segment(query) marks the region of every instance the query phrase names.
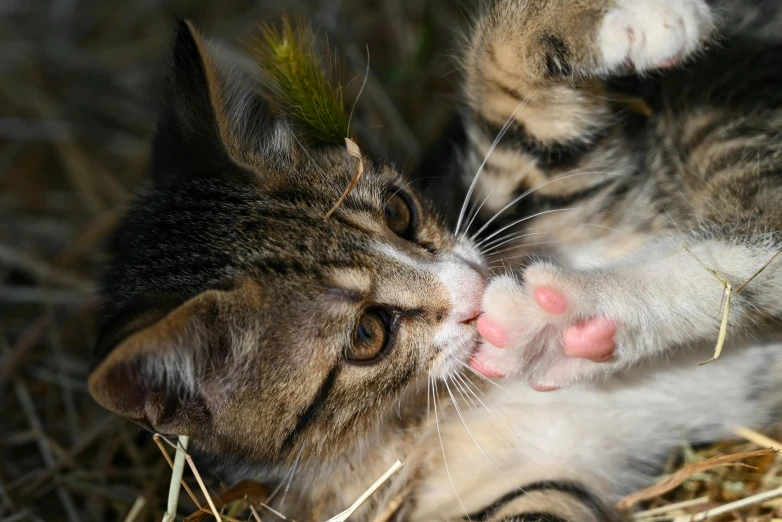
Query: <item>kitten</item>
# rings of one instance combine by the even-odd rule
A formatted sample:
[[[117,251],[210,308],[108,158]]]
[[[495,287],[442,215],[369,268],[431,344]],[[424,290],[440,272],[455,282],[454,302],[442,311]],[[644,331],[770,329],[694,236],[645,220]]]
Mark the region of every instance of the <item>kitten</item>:
[[[698,349],[706,361],[714,350],[722,319],[723,285],[699,261],[726,278],[735,290],[751,278],[782,249],[782,69],[778,61],[782,40],[772,32],[779,29],[782,9],[768,2],[725,2],[711,7],[703,0],[602,0],[594,2],[559,0],[529,0],[522,2],[502,2],[479,23],[465,60],[467,109],[464,114],[467,147],[468,185],[477,170],[475,200],[490,225],[477,244],[487,253],[508,251],[498,257],[516,265],[523,254],[536,254],[523,267],[493,279],[486,292],[479,328],[487,341],[472,365],[487,375],[520,375],[541,391],[605,377],[685,350]],[[726,351],[737,351],[750,344],[782,314],[782,260],[778,258],[731,298]],[[645,97],[653,112],[647,116],[629,113],[618,101],[617,88]],[[644,81],[614,83],[604,80],[631,71],[652,76]],[[721,15],[724,20],[717,45],[703,49]],[[694,55],[687,65],[655,75]]]
[[[466,234],[454,235],[438,205],[389,165],[366,157],[364,178],[330,219],[324,218],[351,178],[355,164],[342,147],[302,148],[284,120],[274,116],[246,77],[237,77],[237,67],[221,63],[191,26],[182,22],[176,34],[165,106],[153,147],[153,185],[133,202],[109,246],[110,261],[103,279],[103,318],[89,390],[101,405],[157,433],[189,436],[200,465],[219,472],[226,481],[253,478],[278,489],[270,504],[297,521],[325,520],[347,508],[398,458],[406,465],[351,518],[356,521],[374,521],[393,505],[392,521],[506,520],[596,522],[615,518],[611,505],[622,495],[648,483],[671,452],[685,441],[696,443],[727,437],[731,423],[759,427],[773,420],[782,398],[777,386],[782,372],[782,349],[770,341],[727,353],[721,363],[698,369],[694,357],[677,353],[666,366],[630,369],[597,388],[538,394],[521,381],[491,384],[469,372],[469,363],[478,347],[477,319],[486,285],[486,261]],[[482,20],[475,41],[482,40],[497,16]]]

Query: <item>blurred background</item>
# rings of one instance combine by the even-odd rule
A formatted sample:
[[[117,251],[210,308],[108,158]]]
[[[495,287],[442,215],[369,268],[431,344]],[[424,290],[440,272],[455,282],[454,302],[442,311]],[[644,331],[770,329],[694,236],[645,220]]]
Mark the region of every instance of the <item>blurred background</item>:
[[[0,0],[0,428],[0,521],[124,521],[161,520],[171,472],[149,435],[134,425],[110,415],[93,403],[86,390],[93,340],[94,278],[101,260],[101,245],[129,198],[149,181],[147,169],[167,51],[175,16],[189,18],[210,38],[229,43],[256,34],[259,21],[276,21],[283,12],[305,15],[338,51],[346,82],[360,83],[366,67],[366,46],[371,54],[371,73],[357,113],[364,147],[393,160],[401,168],[412,168],[422,149],[436,137],[447,121],[458,79],[455,59],[460,31],[466,24],[469,4],[446,0],[218,0]],[[192,513],[196,508],[183,493],[180,514]],[[219,495],[219,481],[202,470]]]

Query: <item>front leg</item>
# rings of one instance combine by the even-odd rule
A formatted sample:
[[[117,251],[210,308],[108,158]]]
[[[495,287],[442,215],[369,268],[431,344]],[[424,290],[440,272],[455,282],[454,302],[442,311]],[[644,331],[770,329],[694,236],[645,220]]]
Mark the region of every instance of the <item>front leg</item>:
[[[546,262],[536,262],[522,271],[498,277],[489,285],[483,301],[484,314],[479,321],[479,329],[486,341],[472,361],[473,367],[488,376],[517,375],[524,377],[538,390],[548,390],[603,377],[645,361],[663,356],[682,346],[701,342],[713,349],[717,341],[723,316],[724,287],[695,257],[726,278],[734,289],[754,276],[780,250],[778,245],[699,240],[681,236],[658,240],[627,257],[601,268],[573,270]],[[732,294],[728,326],[728,342],[745,329],[782,314],[782,255],[740,291]],[[685,241],[691,252],[682,247]]]

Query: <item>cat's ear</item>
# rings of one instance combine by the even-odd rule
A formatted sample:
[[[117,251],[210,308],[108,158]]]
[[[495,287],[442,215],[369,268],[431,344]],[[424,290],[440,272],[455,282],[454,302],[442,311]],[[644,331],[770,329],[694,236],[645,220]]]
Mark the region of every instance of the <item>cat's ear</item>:
[[[277,122],[263,98],[257,94],[257,68],[251,63],[232,60],[229,52],[218,53],[217,49],[211,49],[189,21],[178,21],[170,60],[168,84],[164,96],[164,103],[153,147],[153,174],[157,185],[173,182],[183,177],[197,175],[227,175],[251,169],[252,158],[258,148],[279,137],[275,136]],[[275,143],[278,148],[287,144]]]
[[[247,337],[247,333],[236,323],[259,303],[259,290],[253,285],[246,285],[238,289],[225,291],[210,290],[197,295],[145,328],[133,333],[120,342],[96,368],[89,377],[89,390],[94,399],[108,410],[137,422],[157,432],[169,434],[191,434],[196,427],[200,430],[205,430],[226,397],[221,384],[232,369],[234,341],[238,338]]]

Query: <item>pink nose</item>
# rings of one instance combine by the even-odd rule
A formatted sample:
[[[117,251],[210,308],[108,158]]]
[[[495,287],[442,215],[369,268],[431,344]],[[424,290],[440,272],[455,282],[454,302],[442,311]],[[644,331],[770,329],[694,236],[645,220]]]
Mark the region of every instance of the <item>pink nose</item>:
[[[456,316],[456,320],[460,323],[466,323],[472,321],[480,315],[480,309],[475,309],[473,310],[461,313]]]

